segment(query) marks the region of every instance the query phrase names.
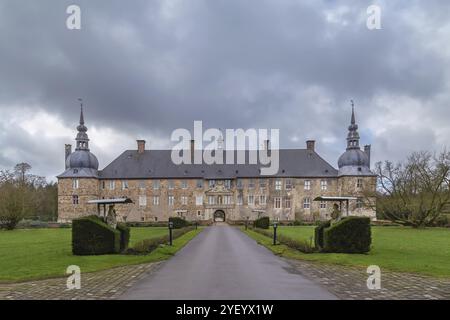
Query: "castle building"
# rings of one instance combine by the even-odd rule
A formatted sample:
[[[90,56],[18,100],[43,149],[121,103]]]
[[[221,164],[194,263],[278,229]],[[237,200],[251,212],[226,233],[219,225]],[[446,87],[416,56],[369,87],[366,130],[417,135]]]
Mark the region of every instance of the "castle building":
[[[69,222],[76,218],[97,213],[98,207],[94,202],[111,199],[128,198],[133,202],[129,204],[117,204],[116,209],[119,220],[133,222],[158,222],[167,221],[170,216],[178,216],[193,221],[209,222],[214,221],[227,221],[232,222],[252,220],[262,216],[268,216],[273,220],[286,221],[328,219],[333,209],[334,203],[339,203],[342,211],[349,215],[368,216],[375,219],[375,212],[372,206],[367,206],[366,193],[376,189],[376,176],[370,170],[370,145],[366,145],[362,151],[359,145],[360,138],[353,108],[347,139],[347,149],[338,159],[338,170],[325,161],[315,150],[315,140],[306,141],[306,149],[279,149],[279,169],[277,174],[272,176],[264,176],[260,174],[260,166],[253,164],[186,164],[176,165],[171,160],[171,150],[146,150],[144,140],[137,140],[137,150],[126,150],[101,171],[95,155],[90,152],[87,132],[82,109],[74,153],[71,145],[65,145],[65,171],[58,176],[58,222]]]

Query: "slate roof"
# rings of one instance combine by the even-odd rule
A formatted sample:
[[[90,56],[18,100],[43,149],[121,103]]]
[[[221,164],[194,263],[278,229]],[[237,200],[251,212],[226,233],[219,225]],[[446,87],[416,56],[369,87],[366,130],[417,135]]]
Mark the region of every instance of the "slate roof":
[[[280,163],[279,167],[278,174],[274,176],[262,176],[260,173],[261,164],[247,164],[234,164],[213,165],[201,164],[185,164],[177,165],[172,162],[171,157],[171,150],[147,150],[140,154],[135,150],[128,150],[124,152],[101,171],[99,171],[99,179],[106,179],[182,178],[227,179],[237,178],[276,177],[337,177],[338,171],[317,154],[317,153],[307,149],[281,149],[279,156]],[[248,150],[247,152],[246,159],[248,159]]]

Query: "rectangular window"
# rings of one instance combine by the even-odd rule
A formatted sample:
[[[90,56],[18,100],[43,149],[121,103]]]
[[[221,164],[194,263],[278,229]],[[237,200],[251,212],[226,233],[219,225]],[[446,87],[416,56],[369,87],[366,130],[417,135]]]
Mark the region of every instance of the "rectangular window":
[[[209,182],[209,188],[213,188],[215,185],[215,180],[209,180],[208,184]]]
[[[252,195],[248,195],[248,205],[254,205],[254,196]]]
[[[79,199],[78,195],[73,195],[72,197],[72,201],[73,205],[78,205],[79,203]]]
[[[160,201],[160,197],[158,196],[153,196],[153,205],[155,206],[159,206]]]
[[[109,181],[109,188],[110,190],[114,190],[115,188],[115,182],[116,181],[113,180]]]
[[[291,199],[289,198],[285,198],[285,208],[290,209],[291,207]]]
[[[77,179],[73,179],[72,181],[72,185],[73,189],[78,189],[79,187],[79,180]]]
[[[224,195],[223,202],[225,205],[230,205],[232,203],[231,196],[227,195],[225,197]]]
[[[275,190],[282,190],[282,180],[280,179],[276,179],[275,182]]]
[[[139,196],[139,206],[142,207],[146,207],[147,205],[147,200],[146,196],[141,196],[143,195]]]
[[[146,188],[146,184],[145,180],[140,180],[139,183],[139,188],[141,189],[145,189]]]
[[[249,179],[248,182],[248,187],[249,189],[253,189],[255,188],[255,184],[254,179]]]
[[[266,195],[260,195],[259,198],[259,204],[262,205],[266,205],[267,199]]]
[[[168,189],[171,190],[175,188],[175,181],[173,180],[168,180]]]
[[[203,205],[203,196],[196,196],[196,205],[199,206]]]
[[[168,198],[168,205],[170,206],[174,206],[175,200],[175,199],[173,195],[169,195]]]
[[[281,207],[281,197],[275,197],[274,200],[274,208],[276,209],[280,209]]]
[[[363,179],[359,178],[357,180],[357,188],[362,188],[363,186]]]
[[[327,202],[325,201],[320,201],[320,209],[326,209],[327,207]]]
[[[187,180],[182,180],[181,183],[181,188],[183,189],[187,189],[188,188],[188,184]]]
[[[356,201],[356,208],[358,209],[362,209],[364,204],[363,201],[363,199],[362,198],[358,198]]]
[[[183,205],[187,205],[188,203],[188,197],[186,196],[181,196],[181,204]]]
[[[305,180],[304,183],[304,190],[310,190],[311,188],[311,180]]]
[[[243,196],[242,195],[238,195],[237,198],[237,204],[239,205],[243,205]]]
[[[122,180],[122,190],[128,189],[128,181],[126,180]]]
[[[321,190],[323,191],[327,190],[328,184],[327,180],[321,180]]]
[[[199,189],[203,188],[203,180],[199,179],[198,179],[196,183],[196,187]]]
[[[306,209],[310,209],[311,205],[311,202],[309,197],[305,198],[304,199],[303,204],[303,208]]]
[[[237,179],[237,184],[236,182],[237,189],[243,189],[243,180],[241,179]]]
[[[285,189],[288,190],[292,190],[292,179],[286,179],[285,184]]]
[[[208,203],[209,205],[213,205],[216,204],[216,197],[214,196],[208,196]]]
[[[153,185],[153,189],[156,190],[158,190],[160,187],[160,180],[153,180],[152,185]]]
[[[263,178],[259,180],[259,187],[262,189],[266,188],[266,179]]]
[[[231,180],[227,179],[228,180],[224,180],[224,184],[225,188],[230,189],[231,189]]]
[[[101,182],[102,190],[105,190],[106,188],[106,182],[104,181]]]

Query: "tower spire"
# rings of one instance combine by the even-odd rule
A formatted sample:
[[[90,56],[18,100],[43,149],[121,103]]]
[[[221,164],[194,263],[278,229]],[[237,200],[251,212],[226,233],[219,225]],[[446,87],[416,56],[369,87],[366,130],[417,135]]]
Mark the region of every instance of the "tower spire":
[[[347,150],[352,149],[359,149],[359,141],[360,137],[358,131],[358,125],[356,124],[354,108],[354,101],[350,100],[352,108],[351,121],[351,123],[347,130],[349,130],[347,138]]]
[[[84,121],[83,108],[83,104],[82,100],[83,102],[82,98],[78,98],[78,101],[80,101],[80,106],[81,110],[80,117],[80,125],[84,125]]]
[[[83,103],[81,98],[78,98],[78,101],[80,101],[80,118],[78,128],[77,126],[78,133],[76,137],[76,150],[84,150],[89,151],[89,139],[87,133],[86,133],[88,129],[87,128],[84,124],[84,123]]]

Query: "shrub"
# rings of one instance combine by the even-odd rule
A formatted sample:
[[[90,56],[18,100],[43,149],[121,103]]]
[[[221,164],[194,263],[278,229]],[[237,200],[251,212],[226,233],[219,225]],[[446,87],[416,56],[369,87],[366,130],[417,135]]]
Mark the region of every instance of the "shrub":
[[[262,217],[260,218],[255,220],[254,223],[254,227],[257,228],[265,229],[269,229],[270,224],[270,220],[269,217]]]
[[[130,229],[126,224],[122,223],[118,223],[117,225],[117,229],[120,233],[120,251],[123,251],[127,249],[128,247],[129,242],[130,238]]]
[[[188,223],[185,219],[178,217],[169,217],[169,222],[172,222],[173,224],[173,228],[176,229],[180,229],[189,226],[189,221]]]
[[[366,217],[347,217],[323,230],[323,251],[327,252],[346,253],[365,253],[370,251],[371,239],[370,219]]]
[[[89,216],[73,220],[72,227],[72,251],[74,255],[96,255],[117,253],[120,251],[121,233],[117,230],[112,228],[101,220],[98,216]]]
[[[322,222],[320,225],[315,228],[315,239],[314,237],[315,246],[318,250],[322,250],[324,246],[323,236],[324,234],[324,229],[330,227],[330,221],[325,221],[327,222]]]

